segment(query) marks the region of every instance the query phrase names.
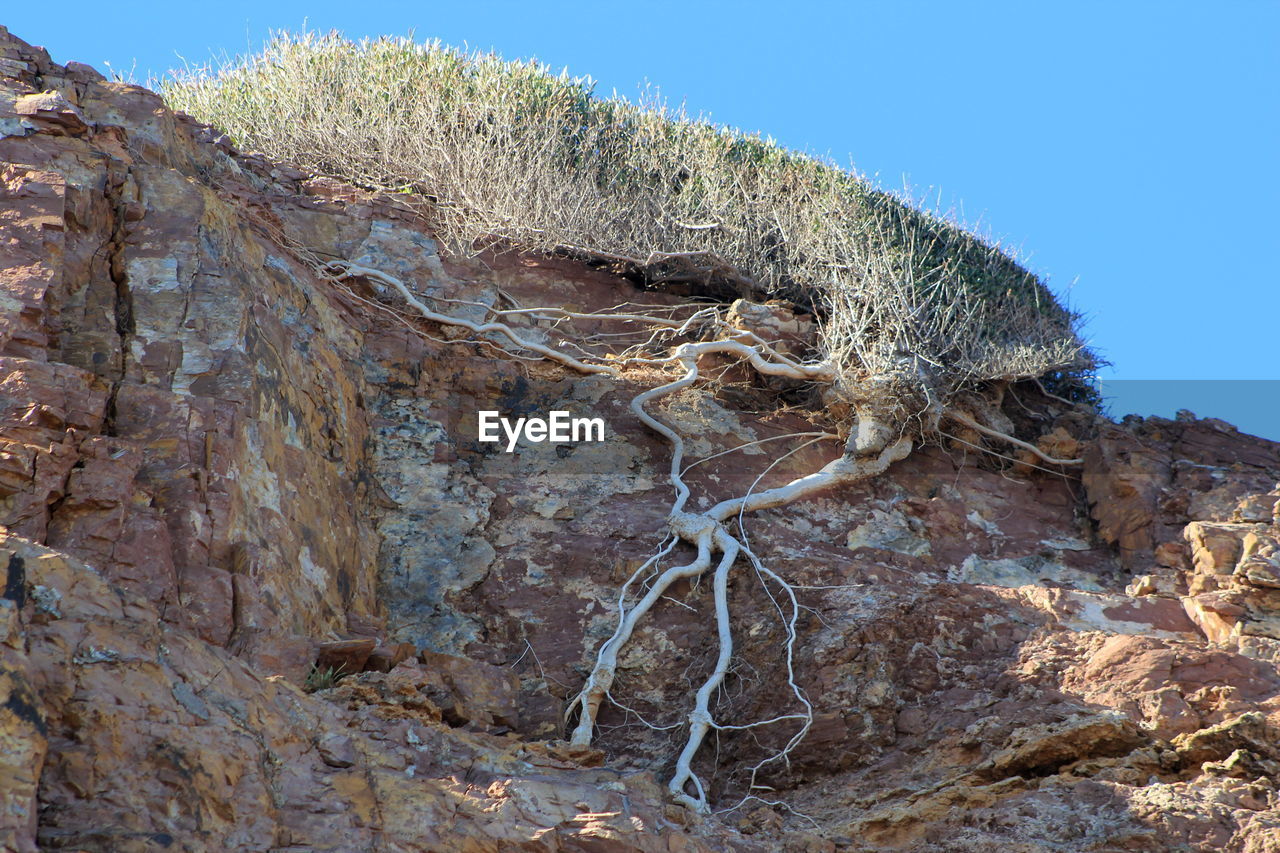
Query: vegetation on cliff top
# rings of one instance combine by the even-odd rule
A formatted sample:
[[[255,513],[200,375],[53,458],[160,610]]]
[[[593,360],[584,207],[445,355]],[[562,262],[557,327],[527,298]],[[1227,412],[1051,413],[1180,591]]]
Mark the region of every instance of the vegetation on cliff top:
[[[937,216],[915,209],[845,170],[762,139],[668,109],[594,97],[590,80],[553,74],[541,65],[393,37],[353,42],[335,34],[278,35],[260,54],[181,74],[161,85],[170,104],[227,131],[240,146],[363,186],[404,191],[429,202],[424,208],[438,237],[456,251],[471,252],[495,246],[546,252],[566,252],[620,264],[654,282],[695,282],[784,297],[815,308],[822,322],[826,355],[845,368],[844,387],[887,376],[905,379],[943,397],[974,381],[1078,374],[1094,364],[1078,333],[1078,316],[1060,304],[1042,281],[999,248]]]
[[[961,427],[967,447],[992,437],[1055,469],[1082,465],[1009,434],[1010,422],[997,412],[1005,382],[1088,369],[1092,359],[1076,334],[1076,319],[1031,272],[973,235],[876,190],[852,174],[760,139],[665,110],[594,98],[589,84],[536,66],[391,38],[353,43],[336,36],[278,37],[261,55],[174,80],[165,92],[173,104],[227,129],[241,142],[312,170],[383,190],[403,190],[443,241],[464,254],[491,247],[566,253],[618,266],[651,282],[700,283],[703,295],[781,295],[814,309],[821,324],[820,352],[799,355],[734,322],[724,301],[674,306],[673,311],[579,313],[566,306],[485,305],[481,321],[450,313],[455,303],[381,269],[295,247],[296,256],[338,287],[360,282],[426,320],[524,357],[545,359],[579,372],[620,378],[632,368],[663,372],[666,380],[631,397],[630,412],[669,444],[672,500],[662,541],[618,590],[615,632],[600,645],[586,682],[568,704],[565,722],[572,744],[591,745],[619,675],[620,659],[637,626],[675,583],[711,574],[718,647],[716,662],[693,696],[687,719],[687,735],[667,787],[674,800],[703,813],[711,810],[711,794],[694,764],[708,735],[776,725],[791,732],[784,745],[750,767],[741,805],[757,797],[759,775],[785,763],[814,723],[814,708],[794,674],[800,606],[795,587],[751,549],[743,518],[882,474],[948,421]],[[837,431],[792,433],[807,442],[843,440],[844,452],[817,470],[782,485],[756,490],[772,464],[741,494],[693,511],[682,432],[647,407],[702,381],[707,359],[735,360],[756,373],[822,388]],[[742,564],[750,564],[781,619],[789,711],[746,724],[718,722],[712,708],[735,657],[729,579]],[[570,329],[579,321],[628,325],[632,329],[562,348],[525,334],[532,318]]]

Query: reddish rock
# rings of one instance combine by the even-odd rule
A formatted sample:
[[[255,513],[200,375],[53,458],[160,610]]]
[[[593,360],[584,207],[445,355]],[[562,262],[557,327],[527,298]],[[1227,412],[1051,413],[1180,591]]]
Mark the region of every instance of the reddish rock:
[[[515,728],[519,725],[517,696],[519,691],[519,680],[509,668],[498,667],[459,657],[424,651],[419,656],[423,670],[430,674],[433,684],[438,684],[447,690],[448,698],[440,704],[448,719],[463,723],[471,722],[483,727],[498,726]]]
[[[42,93],[22,96],[15,101],[13,109],[15,113],[41,125],[46,132],[59,132],[75,136],[81,135],[87,132],[88,126],[79,110],[59,92],[50,91]]]
[[[1148,556],[1157,544],[1153,530],[1159,497],[1171,474],[1168,460],[1157,451],[1143,444],[1132,434],[1115,427],[1103,427],[1098,438],[1086,450],[1083,482],[1089,497],[1091,512],[1098,525],[1099,536],[1105,541],[1117,545],[1125,567],[1133,567]]]
[[[365,670],[380,672],[388,672],[404,661],[416,657],[417,649],[410,643],[401,643],[388,646],[376,646],[365,663]]]
[[[737,659],[713,711],[722,723],[743,724],[803,709],[785,687],[791,674],[815,712],[809,735],[755,778],[781,804],[700,818],[670,804],[662,780],[680,747],[690,692],[715,657],[708,584],[674,586],[634,635],[592,748],[564,745],[562,712],[613,625],[617,586],[652,554],[669,505],[666,445],[629,413],[628,402],[657,378],[640,372],[616,382],[506,358],[388,314],[370,281],[341,286],[317,275],[288,245],[385,268],[425,292],[471,303],[557,304],[597,312],[626,301],[680,302],[568,259],[490,253],[472,260],[446,257],[404,203],[236,151],[222,133],[169,110],[157,95],[51,59],[0,30],[0,120],[22,132],[0,137],[0,560],[7,568],[0,636],[0,838],[8,848],[123,849],[166,841],[176,849],[601,850],[1267,849],[1277,817],[1272,723],[1280,712],[1280,590],[1271,585],[1280,448],[1212,421],[1146,419],[1116,426],[1068,413],[1028,434],[1056,456],[1086,455],[1081,479],[1013,467],[966,447],[921,449],[882,477],[746,520],[754,552],[798,589],[797,649],[788,660],[776,589],[734,569]],[[779,389],[725,363],[720,384],[669,399],[659,414],[689,431],[694,501],[785,483],[831,461],[836,447],[714,454],[767,437],[830,428],[822,412],[778,405]],[[607,419],[607,442],[497,454],[475,441],[474,411],[579,408]],[[749,769],[786,745],[799,726],[795,721],[722,732],[695,761],[717,805],[748,794]],[[740,303],[734,321],[803,351],[813,329],[788,307]],[[299,690],[313,661],[350,673],[328,690]],[[583,324],[584,335],[619,331],[604,320]],[[1032,408],[1059,408],[1022,387]],[[1096,529],[1076,516],[1084,499]]]
[[[362,672],[376,645],[376,640],[369,638],[321,643],[317,650],[315,663],[316,671],[327,672],[331,670],[340,675],[352,674]]]

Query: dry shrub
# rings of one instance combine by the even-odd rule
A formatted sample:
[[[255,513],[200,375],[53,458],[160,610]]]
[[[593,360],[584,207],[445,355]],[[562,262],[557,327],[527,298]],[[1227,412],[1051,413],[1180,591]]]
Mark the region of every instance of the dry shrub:
[[[1075,331],[1076,317],[1011,257],[942,219],[917,211],[842,170],[763,140],[667,110],[593,98],[588,82],[550,74],[539,66],[390,38],[353,43],[334,35],[279,36],[258,56],[182,76],[163,86],[171,104],[227,130],[239,143],[301,167],[374,188],[404,190],[421,200],[439,239],[459,253],[495,246],[583,255],[617,262],[658,281],[697,280],[790,298],[815,309],[822,325],[822,361],[800,365],[762,343],[721,338],[687,342],[650,362],[681,368],[683,375],[633,397],[630,410],[671,443],[674,498],[668,517],[670,537],[621,587],[616,631],[600,648],[587,682],[570,706],[578,713],[572,743],[588,745],[618,672],[618,656],[638,622],[673,583],[711,573],[719,657],[694,698],[687,736],[668,788],[675,800],[705,813],[711,804],[692,763],[708,734],[786,722],[801,724],[784,747],[750,768],[751,779],[769,765],[783,761],[811,728],[814,709],[793,673],[800,606],[794,588],[737,538],[730,520],[880,474],[912,451],[916,437],[894,429],[927,410],[938,413],[956,393],[983,382],[1083,370],[1092,362]],[[843,457],[787,484],[724,500],[701,512],[687,509],[683,437],[647,412],[644,405],[699,380],[699,357],[713,354],[745,359],[760,373],[825,384],[858,418]],[[728,589],[730,571],[744,557],[755,569],[783,619],[789,710],[770,720],[732,727],[715,723],[709,708],[734,655]],[[438,313],[415,297],[408,284],[377,270],[333,262],[321,267],[335,281],[354,277],[381,280],[428,320],[481,333],[476,323]],[[614,372],[613,365],[585,364],[526,341],[504,326],[512,344],[587,372]],[[950,417],[1007,440],[1017,440],[981,423],[958,408]],[[692,562],[664,561],[681,540],[697,552]]]
[[[791,299],[815,309],[823,321],[825,354],[842,366],[837,392],[856,398],[868,382],[883,378],[918,383],[930,398],[943,398],[976,381],[1050,375],[1077,376],[1094,365],[1077,332],[1078,316],[1060,304],[1043,283],[998,248],[936,216],[915,209],[844,170],[762,139],[655,105],[594,97],[589,80],[550,73],[540,65],[392,37],[351,43],[338,34],[278,35],[261,54],[179,74],[160,85],[171,105],[225,129],[239,144],[315,172],[428,200],[432,227],[445,245],[465,254],[496,246],[539,252],[569,252],[631,264],[653,281],[704,281]]]

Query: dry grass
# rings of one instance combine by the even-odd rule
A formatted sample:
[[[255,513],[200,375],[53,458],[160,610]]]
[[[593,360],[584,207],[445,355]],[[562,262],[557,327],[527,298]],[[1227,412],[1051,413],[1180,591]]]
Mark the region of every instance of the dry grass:
[[[930,396],[944,397],[975,381],[1085,372],[1094,362],[1077,334],[1077,316],[1061,305],[1041,282],[1004,252],[945,220],[912,208],[829,163],[783,149],[771,141],[714,125],[662,107],[593,97],[589,81],[551,74],[541,66],[391,37],[354,43],[333,34],[280,35],[259,55],[181,74],[161,85],[170,104],[227,131],[242,147],[361,185],[407,192],[423,200],[436,235],[456,252],[470,253],[494,246],[612,259],[655,282],[698,281],[785,297],[816,308],[823,321],[825,354],[842,366],[837,392],[854,399],[867,384],[886,377],[927,387]]]

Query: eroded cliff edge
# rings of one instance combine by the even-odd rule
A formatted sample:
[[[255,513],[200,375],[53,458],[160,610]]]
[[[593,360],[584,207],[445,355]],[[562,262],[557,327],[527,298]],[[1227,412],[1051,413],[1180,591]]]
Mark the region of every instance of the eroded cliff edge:
[[[920,452],[875,482],[763,515],[751,527],[753,545],[806,590],[799,677],[817,707],[817,727],[772,783],[789,808],[752,806],[704,820],[668,804],[654,774],[671,763],[676,742],[615,709],[599,753],[561,745],[560,713],[609,623],[617,583],[650,552],[667,507],[665,447],[625,411],[639,385],[577,376],[420,333],[365,294],[319,278],[288,246],[377,267],[451,298],[491,304],[499,297],[585,309],[677,299],[567,261],[506,255],[450,261],[405,205],[237,152],[215,131],[169,111],[156,95],[50,59],[0,29],[0,517],[5,583],[3,831],[14,849],[779,849],[1271,849],[1280,845],[1275,781],[1280,592],[1275,513],[1280,447],[1203,420],[1099,426],[1043,397],[1024,402],[1052,415],[1057,442],[1087,441],[1083,477],[1000,469],[957,447]],[[714,653],[706,641],[707,590],[683,589],[627,654],[628,704],[659,721]],[[807,426],[805,411],[758,384],[729,381],[715,393],[684,393],[663,411],[701,436],[700,455]],[[473,441],[475,411],[540,412],[554,408],[600,413],[610,428],[605,443],[505,453]],[[777,634],[763,618],[740,636],[745,662],[722,701],[746,718],[769,715],[781,670]],[[415,658],[313,694],[299,689],[323,642],[371,639],[386,668],[412,644]],[[726,793],[767,743],[725,735],[706,774]],[[763,452],[699,466],[691,482],[744,489],[772,457]],[[784,460],[775,473],[796,477],[823,459],[818,447]]]

